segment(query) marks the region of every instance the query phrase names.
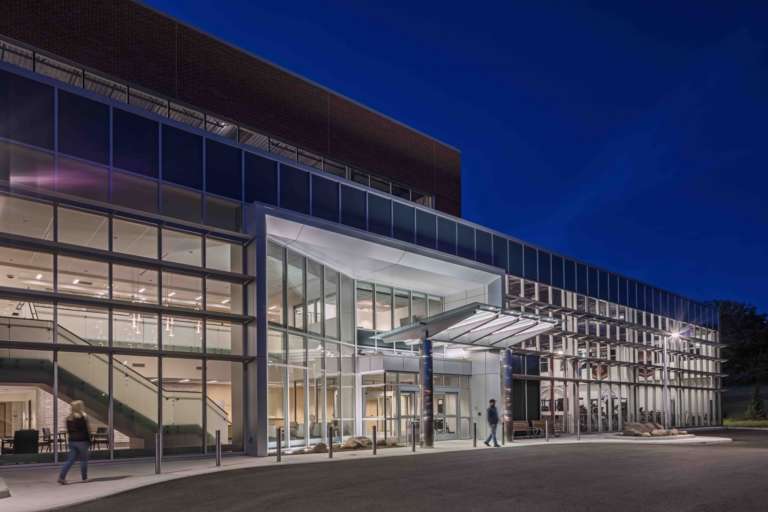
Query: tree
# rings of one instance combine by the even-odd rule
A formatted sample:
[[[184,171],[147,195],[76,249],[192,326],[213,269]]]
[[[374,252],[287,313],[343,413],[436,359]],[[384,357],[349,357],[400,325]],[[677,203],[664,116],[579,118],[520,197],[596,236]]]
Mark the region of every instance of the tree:
[[[722,355],[726,360],[723,366],[723,371],[727,374],[726,385],[749,384],[763,382],[768,382],[768,318],[765,314],[757,313],[755,306],[729,301],[718,301],[720,312],[720,341],[725,345]]]
[[[745,419],[756,420],[766,419],[766,412],[760,393],[760,388],[759,384],[755,384],[752,398],[745,412]]]

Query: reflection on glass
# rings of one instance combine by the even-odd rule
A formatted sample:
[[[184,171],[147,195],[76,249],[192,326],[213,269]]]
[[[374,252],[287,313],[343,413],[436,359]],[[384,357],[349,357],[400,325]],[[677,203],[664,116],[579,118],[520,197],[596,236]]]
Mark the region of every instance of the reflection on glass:
[[[53,256],[47,253],[0,247],[0,286],[14,288],[42,291],[53,291]]]
[[[411,322],[414,323],[417,321],[427,317],[427,305],[426,296],[422,294],[412,293],[412,318]]]
[[[58,337],[58,343],[63,344],[83,346],[84,345],[107,346],[109,342],[109,321],[107,309],[82,307],[72,305],[58,304],[58,322],[59,326]]]
[[[357,300],[356,311],[357,327],[361,329],[373,330],[374,326],[373,321],[373,286],[368,283],[358,283],[357,288]]]
[[[375,322],[375,327],[377,331],[389,331],[392,327],[392,288],[376,285]]]
[[[308,329],[310,333],[322,334],[323,315],[322,310],[322,265],[312,260],[307,260],[307,307]]]
[[[404,290],[395,290],[394,305],[394,328],[397,328],[406,325],[410,322],[410,301],[409,292]]]
[[[53,240],[53,207],[49,204],[31,201],[9,196],[0,195],[0,232],[48,240]]]
[[[325,293],[325,336],[333,338],[338,338],[338,305],[339,273],[328,268],[325,268],[324,295]]]

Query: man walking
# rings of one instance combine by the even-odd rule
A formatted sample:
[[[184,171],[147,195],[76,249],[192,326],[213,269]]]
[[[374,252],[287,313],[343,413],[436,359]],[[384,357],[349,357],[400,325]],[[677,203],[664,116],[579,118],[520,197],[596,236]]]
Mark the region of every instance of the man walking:
[[[498,428],[499,418],[498,413],[495,404],[495,399],[490,399],[489,404],[486,415],[487,415],[487,421],[490,428],[490,433],[488,437],[484,442],[486,446],[490,446],[490,442],[492,439],[494,448],[500,446],[497,441],[496,434],[497,426]]]

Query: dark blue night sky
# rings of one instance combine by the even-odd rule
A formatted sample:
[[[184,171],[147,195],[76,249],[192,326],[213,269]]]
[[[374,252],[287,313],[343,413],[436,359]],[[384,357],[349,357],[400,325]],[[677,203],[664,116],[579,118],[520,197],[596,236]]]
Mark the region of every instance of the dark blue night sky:
[[[379,8],[358,1],[308,2],[196,1],[150,0],[145,3],[339,92],[461,149],[463,166],[463,217],[522,239],[701,300],[732,299],[753,303],[766,312],[768,305],[768,2],[713,1],[681,2],[389,2]]]

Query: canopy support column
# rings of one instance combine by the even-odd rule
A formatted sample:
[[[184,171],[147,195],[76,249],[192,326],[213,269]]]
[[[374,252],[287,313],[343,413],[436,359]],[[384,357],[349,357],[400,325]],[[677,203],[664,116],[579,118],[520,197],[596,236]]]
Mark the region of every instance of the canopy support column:
[[[432,342],[429,338],[429,333],[425,332],[422,338],[420,346],[420,377],[422,393],[422,438],[424,447],[429,448],[434,447],[434,423],[433,400],[433,359]]]
[[[513,422],[514,418],[513,414],[513,355],[511,350],[507,349],[503,351],[503,361],[502,365],[503,373],[503,423],[504,433],[507,440],[512,440],[514,427]]]

